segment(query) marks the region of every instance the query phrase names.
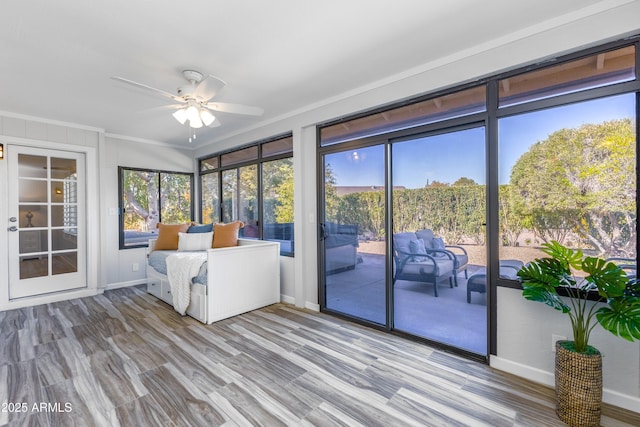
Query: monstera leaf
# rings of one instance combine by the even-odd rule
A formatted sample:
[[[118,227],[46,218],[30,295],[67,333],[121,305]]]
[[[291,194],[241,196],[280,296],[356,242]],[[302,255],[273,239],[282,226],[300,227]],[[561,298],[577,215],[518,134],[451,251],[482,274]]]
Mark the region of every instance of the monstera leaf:
[[[562,299],[554,292],[547,291],[543,287],[531,286],[523,286],[523,296],[527,299],[533,301],[541,302],[551,307],[564,313],[568,313],[571,309],[568,305],[564,303]]]
[[[523,296],[529,300],[541,302],[551,307],[564,313],[570,311],[570,307],[564,303],[557,293],[556,287],[571,285],[572,279],[565,266],[561,261],[549,258],[544,258],[523,267],[517,273],[521,280],[523,285]]]
[[[609,307],[601,307],[596,313],[597,319],[603,328],[614,334],[630,341],[636,339],[640,340],[640,298],[627,298],[621,297],[610,300]]]
[[[542,244],[542,251],[554,259],[560,261],[569,271],[569,267],[572,267],[576,269],[580,269],[582,264],[583,252],[579,250],[570,249],[562,245],[556,241]]]
[[[587,351],[590,333],[593,328],[592,321],[597,320],[604,328],[615,335],[631,341],[640,340],[640,286],[635,279],[630,280],[622,268],[612,263],[596,257],[584,257],[582,251],[567,248],[555,241],[541,245],[542,249],[549,257],[537,259],[520,269],[518,273],[523,289],[523,296],[529,300],[540,302],[569,315],[571,322],[575,347],[575,351],[582,353]],[[595,290],[608,305],[594,310],[593,303],[589,300]],[[574,276],[573,271],[581,271],[587,273],[586,277]],[[564,299],[558,295],[558,289],[563,289]]]
[[[582,270],[589,274],[585,279],[588,282],[594,284],[597,288],[600,295],[604,298],[613,298],[623,295],[629,280],[625,272],[620,268],[611,262],[607,262],[601,258],[591,257],[586,257],[582,262]]]

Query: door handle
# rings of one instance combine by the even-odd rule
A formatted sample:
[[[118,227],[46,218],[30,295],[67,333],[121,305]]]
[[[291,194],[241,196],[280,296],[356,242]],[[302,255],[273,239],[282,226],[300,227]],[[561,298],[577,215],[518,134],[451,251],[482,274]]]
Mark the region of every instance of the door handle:
[[[320,240],[325,240],[327,237],[325,225],[324,223],[319,223],[319,236]]]
[[[16,226],[10,226],[12,227],[8,227],[7,230],[12,232],[16,232],[18,230]]]

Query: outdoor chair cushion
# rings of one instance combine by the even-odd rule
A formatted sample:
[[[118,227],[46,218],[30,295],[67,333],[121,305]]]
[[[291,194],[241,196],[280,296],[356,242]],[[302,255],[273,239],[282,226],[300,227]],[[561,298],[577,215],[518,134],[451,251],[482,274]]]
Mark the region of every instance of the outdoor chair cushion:
[[[437,286],[442,279],[449,278],[449,287],[453,287],[453,283],[455,268],[455,258],[451,252],[442,250],[434,250],[432,247],[426,248],[427,244],[424,240],[417,237],[416,233],[411,232],[393,233],[393,245],[395,266],[394,279],[394,283],[398,280],[405,280],[432,283],[434,287],[434,296],[438,296]],[[444,257],[435,257],[436,254],[440,254]]]
[[[467,265],[469,261],[468,256],[464,250],[462,253],[455,252],[449,249],[454,247],[445,245],[443,239],[434,237],[433,231],[429,229],[417,230],[415,234],[418,238],[423,239],[428,253],[428,249],[447,250],[456,257],[456,263],[455,267],[459,270],[463,267]],[[437,254],[432,256],[438,256],[442,257],[446,255],[439,253],[441,254]]]
[[[403,274],[428,275],[434,275],[438,277],[447,277],[451,275],[453,271],[453,261],[449,259],[435,258],[435,265],[431,260],[418,262],[414,261],[409,261],[404,265]],[[437,268],[437,273],[434,273],[434,268]]]

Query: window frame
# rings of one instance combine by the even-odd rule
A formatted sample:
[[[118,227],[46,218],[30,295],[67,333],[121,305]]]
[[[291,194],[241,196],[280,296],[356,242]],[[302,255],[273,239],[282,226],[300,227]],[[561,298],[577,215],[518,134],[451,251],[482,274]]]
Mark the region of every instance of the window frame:
[[[317,183],[318,195],[322,190],[322,156],[331,152],[374,145],[394,139],[426,132],[444,132],[456,126],[467,125],[475,121],[483,122],[486,127],[487,216],[486,233],[488,241],[487,258],[489,273],[487,292],[489,339],[489,354],[497,355],[497,286],[522,290],[520,281],[499,278],[499,191],[498,120],[505,117],[623,94],[634,94],[636,101],[635,131],[636,135],[636,194],[640,180],[640,33],[625,38],[584,49],[578,49],[568,54],[560,54],[526,65],[519,65],[508,70],[487,75],[471,81],[462,82],[408,99],[379,106],[352,114],[339,117],[316,124],[316,145]],[[635,46],[635,79],[581,90],[499,107],[499,81],[503,79],[622,48]],[[346,123],[350,121],[431,99],[434,99],[478,85],[486,85],[486,110],[481,113],[433,122],[418,127],[377,134],[333,144],[322,142],[322,128]],[[322,278],[323,260],[320,256],[318,279],[321,310],[326,311]],[[387,257],[387,282],[391,284],[393,267],[392,259]],[[636,195],[636,220],[640,223],[640,204]],[[350,317],[350,320],[370,326],[377,327],[363,320]],[[393,319],[393,304],[388,304],[388,316]],[[317,211],[318,219],[322,217],[322,204],[318,203]],[[640,248],[640,233],[636,234],[636,248]],[[588,299],[599,300],[597,293],[591,293]],[[391,254],[391,243],[387,244],[387,253]],[[389,324],[383,329],[390,331],[393,327]],[[318,241],[318,252],[323,249]],[[566,291],[561,289],[559,293],[563,295]],[[387,214],[392,216],[393,212],[389,210]],[[639,257],[636,253],[636,266]]]
[[[640,183],[640,34],[634,36],[566,54],[548,58],[526,66],[521,66],[502,72],[402,101],[381,106],[318,124],[316,128],[316,150],[319,155],[352,146],[362,147],[375,144],[381,141],[392,140],[425,132],[444,132],[456,126],[469,124],[478,121],[484,122],[487,130],[486,142],[487,146],[487,236],[498,236],[499,212],[498,214],[499,192],[498,120],[502,118],[618,95],[632,93],[636,93],[636,162],[639,166],[636,170],[636,181]],[[503,106],[499,105],[499,82],[509,78],[569,63],[631,46],[635,46],[635,79],[555,95]],[[324,144],[322,138],[322,129],[405,107],[409,105],[437,99],[482,85],[486,86],[486,109],[482,112],[430,122],[418,126],[378,133],[342,142]],[[497,275],[492,280],[497,286],[518,289],[522,288],[518,281],[501,278]],[[488,261],[499,260],[498,239],[493,238],[489,247]],[[636,203],[636,217],[640,219],[640,203]],[[638,233],[636,247],[640,249],[640,233]],[[492,266],[492,270],[497,272],[498,266],[496,261],[496,265]]]
[[[203,191],[202,178],[207,175],[213,174],[217,174],[218,178],[217,186],[218,196],[218,211],[217,216],[221,221],[224,217],[223,182],[223,173],[232,170],[238,170],[244,167],[256,165],[257,169],[257,221],[258,235],[257,239],[262,240],[271,240],[264,238],[264,230],[263,232],[264,221],[263,168],[263,164],[273,161],[285,159],[293,159],[293,144],[287,152],[281,150],[273,154],[263,154],[263,146],[279,140],[293,139],[292,131],[249,144],[198,158],[198,217],[201,222],[205,220],[202,218],[203,206]],[[239,161],[235,163],[224,163],[222,158],[234,153],[251,149],[257,146],[257,157],[252,159]],[[280,254],[282,256],[294,257],[294,239],[292,239],[291,251],[284,250],[281,245]],[[209,168],[203,169],[203,163],[206,163],[214,159],[217,166],[216,168]]]
[[[123,175],[125,171],[132,171],[158,174],[158,223],[162,222],[162,181],[159,177],[163,174],[180,175],[188,176],[190,181],[190,206],[189,211],[190,220],[194,221],[194,173],[190,172],[184,172],[153,169],[122,166],[118,166],[118,200],[119,230],[119,249],[122,250],[148,247],[148,242],[132,245],[126,245],[124,224],[125,218],[125,208],[123,199],[124,195],[123,187],[124,183]]]

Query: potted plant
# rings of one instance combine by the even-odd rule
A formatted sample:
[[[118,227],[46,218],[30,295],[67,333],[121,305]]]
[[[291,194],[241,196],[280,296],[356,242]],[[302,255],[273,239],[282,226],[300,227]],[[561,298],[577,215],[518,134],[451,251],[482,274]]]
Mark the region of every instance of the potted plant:
[[[637,279],[630,280],[626,273],[618,266],[601,258],[584,256],[582,251],[568,248],[555,241],[542,245],[542,251],[550,257],[537,259],[521,268],[518,273],[523,287],[523,296],[529,300],[542,302],[569,315],[573,333],[573,341],[557,341],[556,346],[555,376],[557,405],[556,412],[561,420],[570,425],[583,426],[598,426],[600,421],[602,393],[602,356],[598,350],[589,345],[590,333],[598,323],[606,330],[629,341],[640,340],[640,296]],[[568,298],[568,302],[557,293],[561,288]],[[600,297],[598,301],[589,300],[596,294]]]

